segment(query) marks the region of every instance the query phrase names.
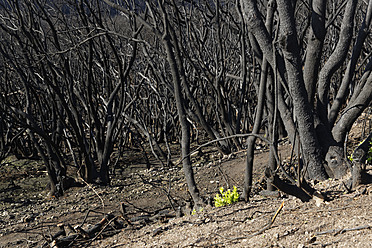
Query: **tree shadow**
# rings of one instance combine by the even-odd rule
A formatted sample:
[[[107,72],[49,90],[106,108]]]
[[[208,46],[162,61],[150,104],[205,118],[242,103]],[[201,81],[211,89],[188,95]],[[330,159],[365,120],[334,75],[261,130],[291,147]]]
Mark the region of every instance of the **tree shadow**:
[[[372,175],[370,174],[366,171],[362,171],[361,176],[361,184],[371,184],[372,182]]]

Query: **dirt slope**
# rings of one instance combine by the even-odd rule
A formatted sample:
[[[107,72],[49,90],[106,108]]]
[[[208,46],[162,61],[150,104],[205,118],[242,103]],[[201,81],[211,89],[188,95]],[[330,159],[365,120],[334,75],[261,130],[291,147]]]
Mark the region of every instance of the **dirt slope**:
[[[94,243],[94,247],[327,247],[372,247],[372,230],[366,228],[372,224],[371,203],[372,198],[371,193],[367,195],[348,195],[342,196],[328,204],[323,204],[317,208],[314,202],[302,203],[295,199],[261,199],[257,197],[249,203],[239,203],[226,208],[214,209],[208,209],[193,216],[187,216],[171,220],[167,223],[159,223],[148,226],[136,231],[126,230],[108,239]],[[284,207],[269,230],[256,235],[271,219],[277,209],[281,204],[284,200]],[[371,186],[367,189],[371,192]]]
[[[319,190],[328,194],[334,200],[317,206],[316,202],[303,203],[296,199],[283,195],[278,198],[267,198],[255,195],[249,203],[240,202],[231,206],[219,208],[207,207],[193,215],[184,216],[179,218],[170,218],[137,224],[112,232],[109,237],[98,236],[88,241],[75,242],[73,247],[326,247],[372,247],[372,186],[368,185],[362,186],[355,192],[348,194],[342,192],[341,181],[330,180],[316,185]],[[0,247],[40,247],[49,237],[58,231],[57,224],[62,223],[74,226],[84,223],[81,227],[86,228],[100,221],[104,213],[111,213],[120,217],[120,203],[124,201],[128,218],[154,214],[165,209],[170,209],[170,203],[184,205],[188,196],[181,169],[154,167],[148,170],[144,164],[131,164],[118,168],[111,187],[87,186],[68,190],[63,198],[57,199],[47,197],[46,178],[41,164],[24,161],[17,161],[13,159],[0,167]],[[201,192],[212,197],[217,193],[220,186],[231,187],[235,185],[240,189],[243,181],[244,163],[244,153],[238,153],[231,157],[220,157],[214,150],[205,150],[203,156],[194,158],[196,176]],[[267,151],[257,151],[255,162],[255,182],[259,181],[266,163],[268,155]],[[283,201],[284,206],[271,227],[263,232],[263,228],[270,220]],[[281,148],[281,157],[286,158],[291,154],[290,146],[284,144]]]

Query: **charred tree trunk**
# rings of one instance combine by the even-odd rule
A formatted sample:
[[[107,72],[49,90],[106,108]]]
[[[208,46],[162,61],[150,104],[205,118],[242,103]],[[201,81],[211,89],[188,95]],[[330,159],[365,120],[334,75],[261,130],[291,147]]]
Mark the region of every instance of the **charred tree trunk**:
[[[323,165],[323,159],[321,155],[321,150],[319,145],[314,127],[312,108],[308,100],[308,97],[303,79],[302,68],[299,48],[298,47],[297,34],[294,19],[292,14],[294,10],[293,10],[290,2],[280,0],[278,3],[278,8],[279,12],[281,33],[279,38],[284,57],[288,80],[289,89],[293,100],[294,112],[298,125],[299,134],[305,160],[310,178],[323,180],[327,178]]]
[[[308,95],[308,102],[313,103],[314,99],[315,91],[318,78],[317,77],[319,71],[323,45],[326,32],[325,27],[326,0],[312,0],[312,6],[311,23],[307,40],[308,42],[306,52],[306,57],[304,67],[304,79],[305,83],[306,91]]]
[[[303,78],[301,62],[293,13],[291,2],[281,1],[277,1],[280,20],[280,28],[281,32],[279,38],[279,44],[283,54],[284,63],[280,60],[278,63],[278,67],[280,78],[283,82],[287,81],[290,95],[293,102],[294,110],[294,115],[298,124],[298,130],[304,153],[304,158],[308,167],[309,177],[316,179],[323,179],[327,178],[323,165],[323,159],[321,155],[321,150],[316,135],[314,127],[312,108],[309,102]],[[246,19],[246,22],[257,39],[262,50],[271,66],[275,67],[274,55],[271,43],[271,38],[264,26],[263,21],[258,17],[259,13],[255,1],[242,1],[243,12]],[[285,76],[284,69],[286,72],[286,78]]]
[[[164,34],[162,38],[166,50],[168,62],[171,70],[174,89],[174,95],[177,108],[178,116],[181,127],[181,151],[183,168],[186,180],[190,194],[196,206],[200,206],[204,204],[200,196],[199,191],[196,184],[194,174],[190,157],[190,125],[187,119],[185,108],[185,103],[184,99],[182,95],[181,81],[181,77],[179,69],[174,51],[172,47],[174,46],[171,42],[171,36],[168,24],[169,25],[165,11],[162,8],[165,29]],[[174,43],[178,41],[173,40]]]
[[[258,134],[260,130],[264,111],[266,90],[267,85],[268,75],[270,68],[265,56],[263,56],[262,63],[262,68],[260,77],[260,81],[258,97],[258,101],[256,109],[255,118],[252,134]],[[250,200],[249,199],[249,195],[252,187],[253,173],[254,152],[256,137],[254,136],[249,136],[247,140],[247,151],[246,164],[244,185],[242,198],[246,201]],[[274,13],[276,6],[274,1],[269,1],[268,6],[269,11],[266,17],[266,29],[271,32]]]
[[[256,137],[254,136],[249,136],[247,140],[247,148],[246,163],[245,176],[243,192],[242,198],[248,201],[250,193],[252,189],[253,171],[254,153]],[[264,105],[264,101],[266,85],[266,77],[267,63],[265,59],[263,61],[263,70],[261,76],[260,88],[259,92],[254,125],[252,132],[254,134],[258,134],[261,127],[263,113]]]
[[[365,169],[366,169],[365,163],[368,156],[369,150],[372,149],[372,132],[354,151],[352,154],[352,183],[351,188],[354,189],[361,184],[366,183],[371,183],[372,181],[372,176],[366,173]]]

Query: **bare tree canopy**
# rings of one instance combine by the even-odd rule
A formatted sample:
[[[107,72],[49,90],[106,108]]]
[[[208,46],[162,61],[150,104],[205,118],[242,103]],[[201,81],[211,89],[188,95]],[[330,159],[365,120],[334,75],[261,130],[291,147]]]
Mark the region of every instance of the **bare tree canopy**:
[[[63,194],[66,171],[74,166],[84,181],[110,184],[110,171],[120,159],[120,154],[135,140],[142,146],[142,140],[147,140],[152,154],[164,167],[174,166],[169,142],[179,142],[183,169],[190,194],[197,205],[203,205],[203,194],[197,187],[190,158],[191,144],[211,141],[223,155],[247,148],[247,164],[243,197],[248,201],[252,186],[252,173],[255,141],[260,133],[271,146],[270,161],[267,172],[268,190],[275,184],[269,181],[281,171],[293,185],[295,180],[291,178],[277,157],[276,149],[279,138],[288,136],[300,161],[301,175],[312,179],[323,180],[329,177],[341,178],[350,169],[345,161],[344,144],[353,123],[372,102],[371,51],[371,27],[372,3],[363,1],[327,1],[323,0],[303,1],[266,0],[218,1],[125,1],[92,1],[2,0],[0,4],[0,110],[1,158],[7,155],[18,140],[31,143],[35,149],[24,154],[39,156],[46,165],[51,182],[53,194]]]

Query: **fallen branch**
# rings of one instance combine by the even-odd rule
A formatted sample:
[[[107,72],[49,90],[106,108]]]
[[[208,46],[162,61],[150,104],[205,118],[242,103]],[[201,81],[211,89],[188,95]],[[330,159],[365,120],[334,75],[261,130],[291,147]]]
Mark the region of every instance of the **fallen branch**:
[[[71,226],[67,225],[65,226],[68,228],[73,232],[69,234],[70,235],[64,237],[60,237],[61,235],[60,233],[57,237],[57,235],[54,236],[52,241],[49,243],[44,244],[43,248],[44,247],[48,246],[54,248],[68,247],[72,245],[75,241],[80,240],[84,240],[95,239],[101,234],[108,224],[109,223],[113,222],[117,225],[120,225],[120,223],[116,223],[117,218],[113,215],[106,215],[102,220],[90,228],[86,229],[83,229],[80,225],[73,228]],[[63,225],[59,228],[64,227]]]
[[[87,182],[80,176],[79,179],[90,188],[99,199],[100,200],[102,205],[103,213],[105,213],[105,206],[104,201],[97,191]],[[79,173],[78,174],[79,176]]]
[[[318,236],[328,234],[332,234],[336,235],[341,234],[348,231],[353,231],[367,229],[371,229],[372,227],[372,226],[368,225],[364,225],[366,226],[361,226],[353,228],[346,228],[332,229],[325,231],[321,232],[317,232],[313,235],[316,236]]]

